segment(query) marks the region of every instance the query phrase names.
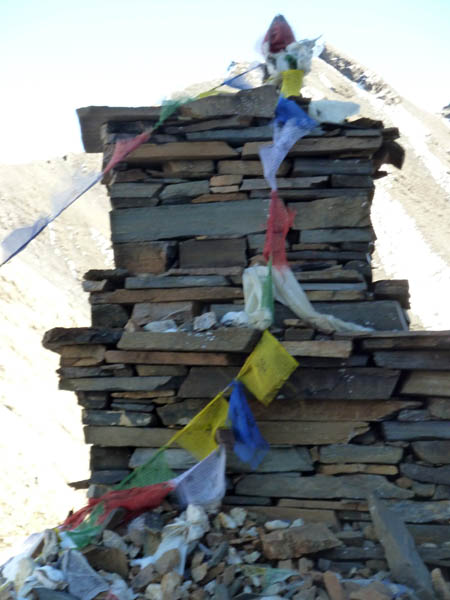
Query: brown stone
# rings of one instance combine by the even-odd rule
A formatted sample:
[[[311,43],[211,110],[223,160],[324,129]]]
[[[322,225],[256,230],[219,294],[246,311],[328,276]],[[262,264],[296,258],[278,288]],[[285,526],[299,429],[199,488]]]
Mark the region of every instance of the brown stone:
[[[341,583],[336,574],[330,571],[326,571],[323,576],[323,580],[326,590],[330,597],[330,600],[346,600],[346,594],[344,589]]]
[[[214,172],[214,164],[213,160],[180,160],[178,161],[168,161],[163,163],[163,172],[166,177],[185,178],[194,178],[207,176]]]
[[[264,556],[268,559],[279,559],[298,558],[305,555],[340,546],[341,542],[330,531],[327,526],[321,523],[312,523],[299,527],[292,527],[287,529],[277,530],[263,536],[262,540]]]
[[[128,576],[128,559],[125,553],[118,548],[109,548],[100,546],[98,547],[93,547],[84,552],[84,556],[92,567],[97,570],[104,570],[109,572],[116,573],[126,580]]]
[[[226,192],[216,193],[219,188],[215,188],[211,194],[205,194],[197,197],[192,200],[192,204],[200,204],[230,202],[245,201],[247,198],[247,194],[236,190],[229,190]]]
[[[369,402],[362,400],[313,400],[292,397],[278,400],[280,411],[274,411],[272,406],[267,407],[255,400],[248,399],[251,409],[256,419],[260,421],[328,421],[377,421],[402,409],[415,406],[414,402],[391,400],[373,400]],[[357,463],[365,461],[357,459]],[[376,462],[386,462],[381,459]]]
[[[292,507],[276,506],[260,506],[246,505],[245,509],[252,513],[260,514],[266,516],[270,520],[276,519],[293,521],[297,519],[303,519],[305,523],[323,523],[329,527],[337,529],[339,524],[336,514],[333,510],[321,509],[309,509]]]
[[[215,187],[224,186],[237,185],[241,183],[244,175],[238,174],[230,174],[228,175],[218,175],[211,177],[210,182],[210,186]]]
[[[70,366],[75,367],[85,367],[98,365],[102,363],[104,359],[106,347],[103,345],[75,345],[63,346],[59,348],[59,353],[61,357],[61,366],[68,367]]]
[[[170,266],[175,256],[177,245],[175,242],[150,242],[134,243],[114,244],[113,247],[115,263],[118,267],[127,269],[132,273],[147,273],[160,274],[166,271]]]
[[[175,365],[198,366],[202,365],[217,366],[242,365],[244,358],[239,354],[216,353],[210,352],[163,352],[129,351],[106,351],[105,356],[106,362],[116,363],[119,359],[121,363],[133,364]]]
[[[237,152],[225,142],[221,141],[207,141],[205,142],[171,142],[160,144],[155,144],[149,143],[143,144],[137,148],[126,157],[126,161],[128,165],[142,165],[170,161],[185,160],[220,159],[230,158],[237,156]]]
[[[156,569],[160,575],[164,575],[177,568],[180,562],[181,558],[178,549],[175,548],[167,551],[159,557],[154,564]]]
[[[403,385],[400,393],[403,394],[433,396],[439,396],[450,397],[450,371],[432,371],[420,370],[411,372],[407,377],[405,382]]]
[[[282,444],[305,445],[341,443],[345,443],[349,441],[354,437],[364,433],[369,430],[367,423],[355,421],[347,422],[343,421],[337,422],[311,422],[301,421],[297,422],[275,421],[258,421],[258,425],[262,435],[271,444]]]
[[[248,160],[244,161],[236,160],[225,160],[218,162],[218,171],[219,175],[230,175],[253,176],[263,176],[263,169],[261,161],[257,160],[253,161]],[[277,173],[278,176],[282,176],[287,174],[290,168],[290,161],[284,161],[280,166]]]
[[[354,138],[338,136],[338,137],[303,138],[292,147],[288,155],[289,157],[306,156],[315,156],[331,154],[359,153],[371,156],[380,146],[382,142],[381,136],[378,137]],[[242,158],[248,159],[259,157],[259,147],[268,145],[270,143],[253,142],[249,142],[244,145],[242,152]]]
[[[127,350],[166,351],[229,352],[236,353],[251,352],[260,337],[260,332],[245,328],[218,329],[211,334],[203,333],[192,334],[185,332],[174,332],[160,333],[147,331],[131,333],[124,332],[117,345],[118,349]]]
[[[355,473],[362,473],[380,475],[394,475],[398,474],[398,468],[391,465],[369,465],[354,463],[353,464],[337,465],[323,465],[319,466],[318,473],[326,475],[331,475]]]
[[[190,240],[180,243],[179,248],[179,263],[181,268],[198,267],[213,267],[246,266],[247,262],[246,251],[246,240],[241,238],[236,239],[214,240]]]
[[[195,287],[192,288],[154,289],[134,290],[122,289],[108,292],[92,294],[89,301],[93,304],[129,304],[155,302],[161,303],[166,302],[194,301],[211,302],[230,301],[243,298],[243,292],[241,288],[223,287],[205,287],[199,288]]]
[[[236,367],[193,367],[177,393],[180,398],[212,398],[232,381],[238,373],[240,369]]]
[[[282,346],[293,356],[331,357],[332,358],[348,358],[352,351],[352,342],[328,340],[316,340],[312,341],[307,341],[299,342],[295,341],[291,342],[282,342]]]

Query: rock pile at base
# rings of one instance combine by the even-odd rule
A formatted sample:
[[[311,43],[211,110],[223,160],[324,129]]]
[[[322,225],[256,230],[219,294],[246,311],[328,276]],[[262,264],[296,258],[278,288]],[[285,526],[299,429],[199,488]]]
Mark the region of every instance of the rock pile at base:
[[[32,600],[210,600],[250,600],[254,598],[305,600],[334,600],[449,599],[450,590],[440,569],[435,567],[430,576],[426,564],[446,564],[450,557],[450,546],[425,543],[416,548],[411,536],[407,543],[394,537],[396,533],[402,537],[401,525],[390,537],[383,534],[383,527],[389,527],[389,509],[373,498],[371,508],[375,527],[369,524],[360,529],[348,526],[340,531],[321,523],[305,523],[300,519],[295,521],[271,520],[240,507],[218,509],[208,514],[201,506],[190,505],[183,513],[175,509],[167,502],[157,509],[144,514],[127,523],[114,528],[114,514],[108,521],[96,542],[80,550],[67,547],[67,537],[49,529],[40,534],[31,552],[11,559],[3,568],[0,583],[0,600],[24,598]],[[414,583],[409,573],[409,587],[404,584],[400,567],[408,564],[424,577]],[[405,552],[401,557],[396,554],[399,548]],[[376,532],[380,532],[380,538],[385,547],[379,543]]]

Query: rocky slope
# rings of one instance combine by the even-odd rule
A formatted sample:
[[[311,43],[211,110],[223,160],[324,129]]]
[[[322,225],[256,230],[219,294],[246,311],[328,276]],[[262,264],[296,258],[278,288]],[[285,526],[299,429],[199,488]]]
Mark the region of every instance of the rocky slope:
[[[70,490],[66,483],[87,476],[87,449],[83,444],[80,414],[73,394],[57,390],[56,356],[41,348],[41,339],[46,330],[56,326],[86,325],[90,322],[87,301],[81,289],[82,274],[90,268],[104,268],[112,265],[109,243],[108,202],[103,188],[98,186],[71,207],[20,255],[0,269],[0,316],[1,324],[0,351],[3,359],[0,368],[0,455],[4,466],[0,489],[0,547],[8,547],[16,538],[62,521],[69,509],[83,503],[83,495]],[[450,129],[446,119],[424,112],[397,94],[390,86],[344,55],[328,47],[321,58],[314,61],[313,71],[305,80],[304,96],[357,101],[362,115],[383,120],[386,125],[399,127],[407,159],[401,172],[390,166],[390,176],[378,181],[372,217],[378,237],[376,258],[379,276],[411,280],[412,326],[450,330],[450,313],[447,308],[447,293],[450,289],[450,249],[445,242],[450,231],[449,172]],[[46,211],[53,186],[70,187],[73,173],[99,170],[100,163],[97,155],[78,155],[49,161],[16,166],[0,166],[0,238],[15,227],[35,221],[42,206]]]

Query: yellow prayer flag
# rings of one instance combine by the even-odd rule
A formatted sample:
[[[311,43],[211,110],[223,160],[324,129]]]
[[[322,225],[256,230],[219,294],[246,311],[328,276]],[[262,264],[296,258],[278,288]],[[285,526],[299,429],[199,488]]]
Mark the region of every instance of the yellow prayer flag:
[[[293,70],[287,70],[282,72],[282,84],[280,92],[285,98],[289,98],[291,96],[297,96],[300,94],[300,90],[302,86],[304,74],[304,70],[291,69]]]
[[[248,357],[237,377],[256,398],[267,406],[274,399],[278,391],[296,368],[300,365],[266,329],[253,351]]]
[[[228,414],[228,403],[221,391],[207,406],[203,409],[181,430],[174,435],[168,443],[166,447],[170,446],[175,442],[180,446],[188,451],[199,460],[202,460],[218,447],[215,437],[217,430],[226,425]]]

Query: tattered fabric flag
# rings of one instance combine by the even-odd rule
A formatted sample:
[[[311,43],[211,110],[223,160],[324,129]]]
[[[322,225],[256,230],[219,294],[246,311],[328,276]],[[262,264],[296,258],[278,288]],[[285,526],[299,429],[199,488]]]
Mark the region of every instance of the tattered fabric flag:
[[[91,542],[100,531],[100,527],[111,511],[117,508],[123,508],[127,511],[126,520],[133,518],[145,511],[159,506],[163,500],[174,488],[174,484],[168,482],[153,485],[128,489],[111,491],[98,498],[90,498],[87,505],[68,517],[60,528],[66,530],[78,547],[82,547]]]
[[[308,133],[316,124],[294,101],[280,98],[276,110],[276,116],[274,128],[274,140],[272,145],[261,148],[259,153],[263,167],[264,175],[272,190],[264,252],[264,257],[273,264],[267,271],[267,277],[273,281],[275,300],[286,305],[301,319],[324,333],[331,333],[335,331],[370,331],[370,329],[351,323],[343,321],[331,315],[318,313],[313,307],[291,269],[289,268],[285,250],[285,240],[294,218],[294,213],[285,207],[283,202],[278,195],[276,181],[276,174],[280,165],[296,141]]]
[[[275,112],[273,143],[262,147],[259,152],[263,167],[264,175],[272,190],[277,190],[276,179],[276,174],[281,164],[294,144],[308,133],[318,124],[312,119],[293,101],[280,96]]]
[[[242,90],[252,89],[254,86],[247,76],[251,72],[255,71],[257,69],[263,69],[263,64],[257,64],[250,67],[250,68],[243,72],[225,79],[221,85],[225,85],[236,88]]]
[[[51,212],[47,215],[42,215],[31,225],[15,229],[5,237],[0,246],[0,267],[20,252],[35,238],[54,220],[66,209],[97,183],[102,178],[102,174],[97,174],[76,175],[71,188],[61,193],[56,193],[52,199],[52,207]]]
[[[31,225],[16,229],[7,236],[0,245],[0,267],[21,251],[67,208],[77,200],[97,183],[111,170],[130,153],[149,140],[153,132],[183,103],[192,100],[190,99],[165,102],[161,108],[160,118],[153,128],[145,131],[135,137],[118,140],[115,145],[111,159],[101,173],[92,174],[75,180],[75,184],[61,195],[56,195],[51,202],[55,205],[50,214],[41,216]]]
[[[203,409],[182,429],[175,434],[169,441],[166,446],[167,447],[177,444],[188,451],[199,460],[202,460],[218,447],[216,439],[216,433],[219,428],[225,427],[227,422],[228,410],[228,403],[221,391],[207,406]]]
[[[111,170],[119,163],[124,160],[125,157],[144,143],[148,141],[153,130],[151,129],[145,131],[138,135],[131,138],[117,140],[115,144],[112,156],[103,171],[102,176],[106,174]]]
[[[229,402],[229,412],[228,414],[235,441],[233,449],[235,453],[241,461],[250,464],[253,469],[257,468],[269,450],[269,445],[262,436],[257,425],[247,401],[242,383],[239,381],[234,381],[232,385],[233,387]]]
[[[270,404],[277,394],[279,390],[299,364],[267,330],[266,330],[253,351],[248,357],[236,378],[237,380],[242,382],[248,390],[251,393],[261,402],[266,405]]]
[[[226,454],[225,447],[221,445],[204,459],[171,481],[176,486],[174,493],[180,505],[183,507],[189,504],[195,504],[204,506],[212,505],[220,502],[225,494],[226,490],[225,474],[226,460]]]
[[[115,486],[116,490],[147,486],[165,482],[175,478],[175,474],[169,466],[167,461],[166,450],[164,447],[158,450],[147,462],[133,470],[128,476]]]

